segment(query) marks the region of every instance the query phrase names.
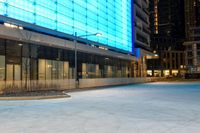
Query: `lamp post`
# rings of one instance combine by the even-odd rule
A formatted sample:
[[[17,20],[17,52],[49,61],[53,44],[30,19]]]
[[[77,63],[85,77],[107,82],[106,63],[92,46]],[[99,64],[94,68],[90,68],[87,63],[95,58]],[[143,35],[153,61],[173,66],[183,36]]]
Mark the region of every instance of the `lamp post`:
[[[75,65],[74,76],[76,88],[77,88],[79,80],[77,74],[77,39],[80,37],[97,36],[102,36],[102,33],[89,34],[77,36],[77,32],[74,33],[74,38],[75,36],[73,43],[74,41],[74,49],[75,59],[74,57],[75,60],[74,61]]]

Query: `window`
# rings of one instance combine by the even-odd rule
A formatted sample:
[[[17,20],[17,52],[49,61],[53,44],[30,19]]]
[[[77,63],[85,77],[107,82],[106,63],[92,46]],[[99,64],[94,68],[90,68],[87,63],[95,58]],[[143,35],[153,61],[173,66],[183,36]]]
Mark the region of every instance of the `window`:
[[[22,80],[26,80],[24,81],[30,80],[30,67],[31,67],[30,63],[30,59],[28,58],[24,58],[26,57],[22,58]]]
[[[69,62],[64,62],[64,68],[63,72],[64,70],[63,77],[64,79],[68,79],[69,77]]]
[[[0,56],[0,81],[3,80],[5,80],[5,56],[1,55]]]
[[[197,44],[197,50],[200,50],[200,44]]]
[[[100,76],[100,69],[98,64],[90,64],[82,63],[82,78],[99,78]]]
[[[191,52],[187,52],[188,57],[192,57],[193,55],[193,53]]]
[[[192,45],[188,45],[187,48],[187,50],[192,50]]]
[[[38,66],[38,74],[39,72],[38,79],[41,80],[45,80],[45,65],[46,63],[44,62],[47,62],[43,59],[39,59],[38,63],[39,61]]]
[[[46,68],[45,66],[46,70],[46,80],[51,80],[53,76],[54,79],[55,77],[54,76],[56,75],[52,75],[52,70],[53,66],[52,65],[52,61],[50,60],[46,60]]]

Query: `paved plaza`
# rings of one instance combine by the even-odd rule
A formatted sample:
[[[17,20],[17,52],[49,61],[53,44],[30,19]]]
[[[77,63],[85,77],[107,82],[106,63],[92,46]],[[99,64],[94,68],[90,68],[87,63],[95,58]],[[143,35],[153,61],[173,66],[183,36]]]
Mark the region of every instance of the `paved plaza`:
[[[71,98],[62,99],[46,100],[22,101],[0,101],[0,133],[200,133],[200,83],[169,83],[159,82],[157,83],[152,83],[131,85],[114,87],[105,88],[93,90],[69,93]]]

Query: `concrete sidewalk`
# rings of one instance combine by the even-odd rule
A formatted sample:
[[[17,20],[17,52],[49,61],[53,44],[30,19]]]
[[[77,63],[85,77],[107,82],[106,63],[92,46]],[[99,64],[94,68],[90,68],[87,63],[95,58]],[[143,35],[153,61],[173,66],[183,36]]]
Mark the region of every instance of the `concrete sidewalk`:
[[[3,133],[67,133],[107,133],[200,133],[200,83],[179,83],[156,82],[154,83],[119,86],[92,90],[88,91],[70,92],[71,98],[65,98],[44,100],[40,100],[0,101],[0,121],[1,119],[0,130]]]

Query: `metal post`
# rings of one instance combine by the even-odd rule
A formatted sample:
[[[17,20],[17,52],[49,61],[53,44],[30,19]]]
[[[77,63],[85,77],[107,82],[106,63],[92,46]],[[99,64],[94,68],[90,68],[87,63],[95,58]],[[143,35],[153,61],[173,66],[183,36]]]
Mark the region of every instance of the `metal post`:
[[[75,36],[73,43],[74,41],[74,52],[75,56],[74,60],[75,66],[74,75],[75,83],[75,87],[78,88],[79,86],[79,80],[77,66],[77,41],[78,37],[82,37],[93,36],[99,36],[103,35],[100,33],[90,34],[86,35],[88,34],[85,35],[77,36],[77,32],[75,32],[74,34],[74,38]]]
[[[78,84],[77,81],[78,83],[77,72],[77,32],[75,32],[74,37],[75,35],[74,44],[74,49],[75,59],[74,57],[75,61],[74,59],[75,66],[74,75],[75,83],[76,87],[75,85],[76,89]]]

